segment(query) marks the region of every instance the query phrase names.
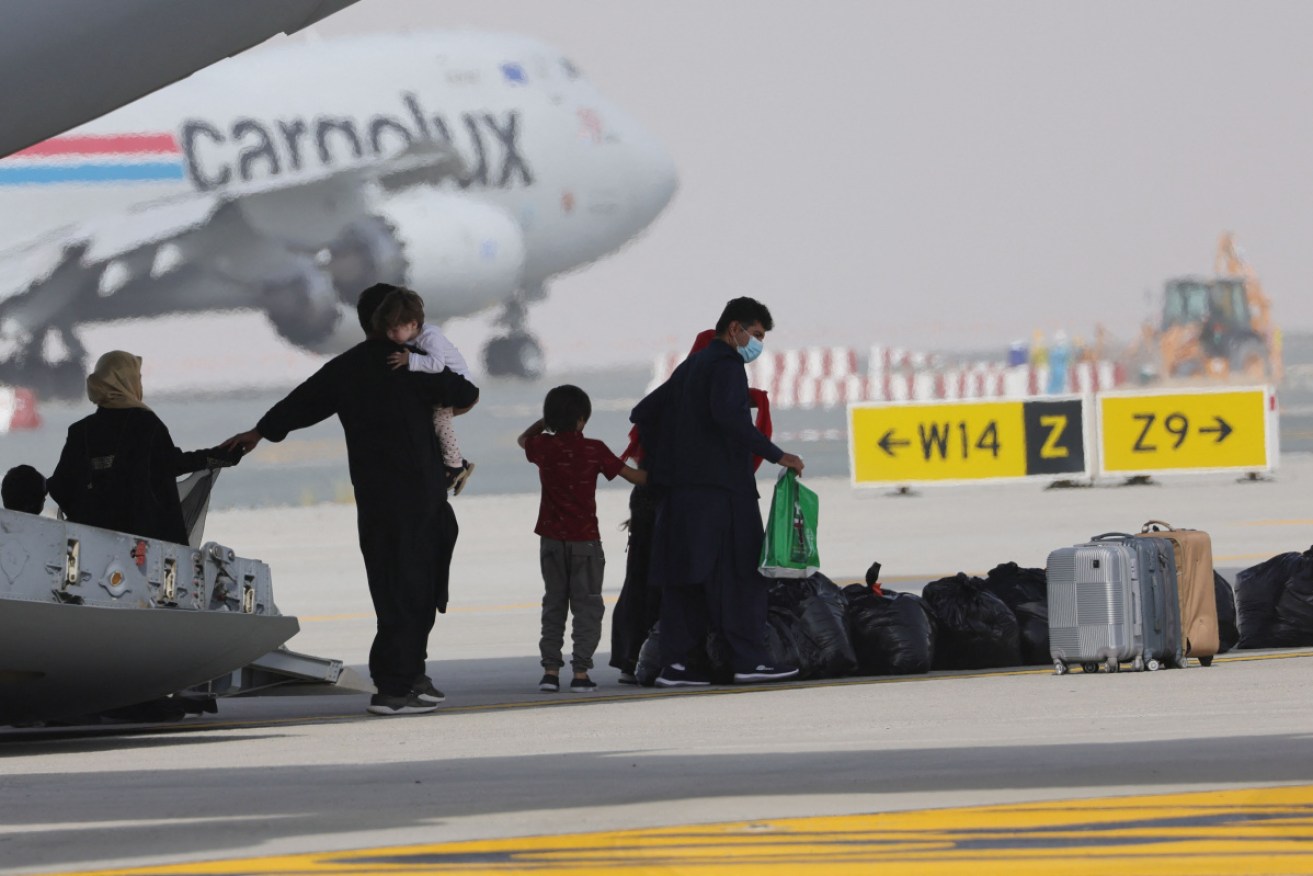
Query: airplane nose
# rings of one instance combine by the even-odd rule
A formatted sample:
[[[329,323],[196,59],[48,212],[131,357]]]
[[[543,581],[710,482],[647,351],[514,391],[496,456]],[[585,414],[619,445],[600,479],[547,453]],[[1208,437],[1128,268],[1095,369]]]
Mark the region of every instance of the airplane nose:
[[[673,160],[665,150],[654,138],[645,137],[633,148],[633,205],[636,223],[640,229],[646,227],[662,212],[672,199],[678,187],[678,176]]]

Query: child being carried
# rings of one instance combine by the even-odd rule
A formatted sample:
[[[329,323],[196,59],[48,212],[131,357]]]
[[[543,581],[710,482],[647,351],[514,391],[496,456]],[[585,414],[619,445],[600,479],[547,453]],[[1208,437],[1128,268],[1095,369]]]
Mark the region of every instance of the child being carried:
[[[385,334],[392,342],[407,348],[407,352],[397,351],[387,358],[392,368],[437,373],[447,369],[469,379],[468,367],[462,355],[436,325],[425,323],[423,302],[419,295],[410,289],[399,288],[384,299],[374,315],[374,330]],[[458,496],[475,468],[475,464],[464,459],[453,427],[453,408],[436,406],[433,410],[433,423],[441,450],[449,489]]]

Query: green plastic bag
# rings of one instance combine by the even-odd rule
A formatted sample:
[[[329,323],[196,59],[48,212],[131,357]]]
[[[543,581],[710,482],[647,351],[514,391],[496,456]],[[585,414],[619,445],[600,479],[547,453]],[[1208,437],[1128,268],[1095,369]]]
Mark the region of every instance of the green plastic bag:
[[[816,540],[819,509],[819,501],[816,493],[800,483],[796,474],[790,469],[782,469],[775,488],[767,521],[759,565],[759,574],[772,578],[806,578],[819,570],[819,555]]]

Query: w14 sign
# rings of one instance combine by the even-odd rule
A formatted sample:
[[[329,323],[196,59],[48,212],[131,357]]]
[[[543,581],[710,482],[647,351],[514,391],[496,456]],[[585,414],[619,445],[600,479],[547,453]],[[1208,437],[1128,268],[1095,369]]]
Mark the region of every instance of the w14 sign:
[[[1086,451],[1086,403],[1078,396],[1058,396],[1027,400],[966,400],[951,402],[861,403],[848,408],[850,464],[854,486],[906,485],[922,482],[952,483],[959,482],[1089,477],[1090,454]]]

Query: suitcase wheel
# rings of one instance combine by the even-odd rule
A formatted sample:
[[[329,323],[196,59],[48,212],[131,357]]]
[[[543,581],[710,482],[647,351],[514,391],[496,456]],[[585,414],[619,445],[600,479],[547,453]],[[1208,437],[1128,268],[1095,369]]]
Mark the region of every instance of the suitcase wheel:
[[[1082,671],[1086,673],[1096,673],[1098,670],[1098,662],[1084,662],[1082,665]]]
[[[1055,674],[1060,675],[1064,675],[1069,672],[1069,668],[1063,661],[1055,660],[1054,665]]]
[[[1213,661],[1213,656],[1209,655],[1210,656],[1203,656],[1198,658],[1200,665],[1204,667],[1208,667],[1212,665]]]
[[[1157,660],[1151,658],[1147,663],[1147,669],[1150,671],[1157,671],[1162,668],[1162,664]]]
[[[1109,673],[1116,673],[1120,672],[1120,663],[1115,657],[1109,657],[1105,662],[1105,667]]]

